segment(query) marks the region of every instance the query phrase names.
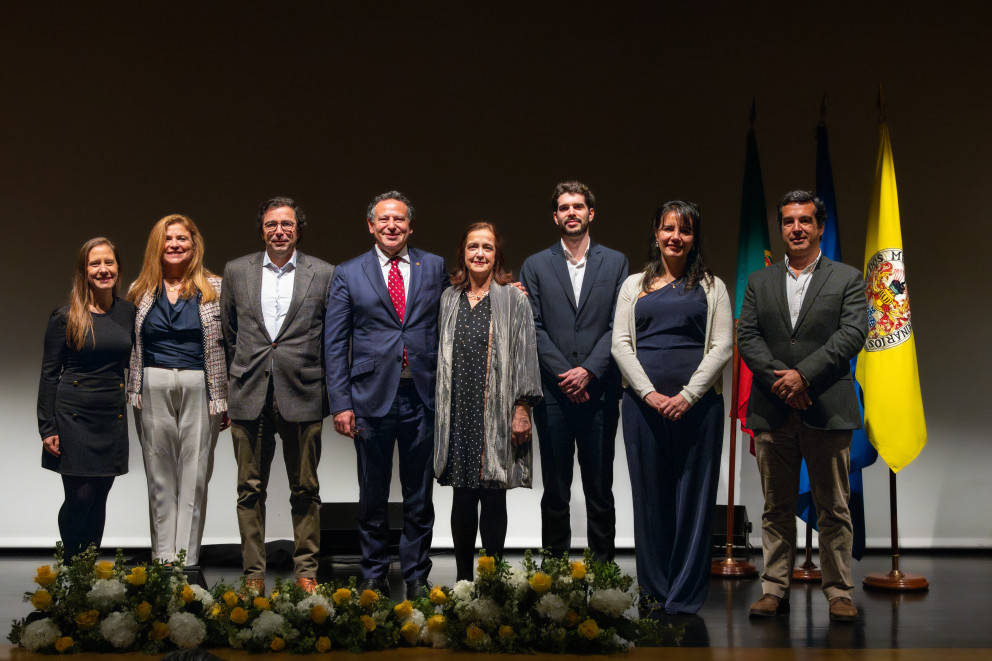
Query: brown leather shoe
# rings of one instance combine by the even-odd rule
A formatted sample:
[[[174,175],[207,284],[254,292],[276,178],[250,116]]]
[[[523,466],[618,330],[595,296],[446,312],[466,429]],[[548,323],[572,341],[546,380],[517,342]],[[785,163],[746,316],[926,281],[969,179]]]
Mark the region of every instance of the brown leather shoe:
[[[296,580],[296,584],[307,593],[312,594],[317,588],[318,584],[315,578],[309,577],[298,577]]]
[[[789,603],[788,599],[783,599],[773,594],[765,593],[761,599],[751,605],[749,611],[749,615],[761,617],[772,617],[778,615],[787,614],[789,611]]]
[[[244,581],[245,592],[250,596],[261,596],[265,594],[265,578],[246,578]]]
[[[850,598],[841,596],[829,600],[829,615],[831,621],[840,622],[853,622],[859,620],[859,614],[858,610]]]

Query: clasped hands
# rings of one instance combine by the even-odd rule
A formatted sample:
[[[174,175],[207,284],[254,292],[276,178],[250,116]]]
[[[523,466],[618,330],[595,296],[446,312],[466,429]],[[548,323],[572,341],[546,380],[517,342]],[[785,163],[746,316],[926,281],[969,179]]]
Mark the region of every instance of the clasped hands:
[[[771,389],[772,393],[784,400],[790,407],[800,410],[807,410],[811,404],[811,399],[807,390],[807,386],[798,370],[791,369],[787,370],[773,370],[774,376],[779,377],[772,385]]]
[[[584,367],[578,366],[558,375],[559,381],[559,387],[572,403],[582,403],[589,400],[589,396],[587,388],[593,377],[591,373]]]
[[[644,396],[644,401],[661,415],[665,418],[674,421],[678,421],[690,407],[689,403],[685,399],[680,393],[670,398],[654,391]]]

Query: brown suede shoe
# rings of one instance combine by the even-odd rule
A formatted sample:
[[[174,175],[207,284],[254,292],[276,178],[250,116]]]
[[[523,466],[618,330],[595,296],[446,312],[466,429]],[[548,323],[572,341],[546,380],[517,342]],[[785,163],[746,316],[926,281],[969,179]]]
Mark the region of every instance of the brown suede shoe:
[[[315,578],[309,577],[298,577],[296,580],[296,584],[307,593],[312,594],[317,588],[318,584]]]
[[[858,610],[851,599],[847,597],[836,597],[829,600],[829,615],[831,621],[840,622],[853,622],[859,620],[859,614]]]
[[[760,600],[752,604],[749,610],[749,615],[761,617],[771,617],[788,613],[790,609],[788,599],[783,599],[775,595],[765,593]]]
[[[265,594],[265,578],[246,578],[244,581],[245,591],[248,596],[261,596]]]

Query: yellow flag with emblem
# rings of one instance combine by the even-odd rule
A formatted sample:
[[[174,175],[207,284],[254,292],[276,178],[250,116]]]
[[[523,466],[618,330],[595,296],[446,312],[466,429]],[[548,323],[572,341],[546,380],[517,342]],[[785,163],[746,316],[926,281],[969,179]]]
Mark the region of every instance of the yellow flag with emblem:
[[[879,128],[879,149],[876,163],[875,180],[867,231],[864,271],[869,320],[869,330],[865,345],[858,358],[856,377],[863,389],[866,431],[870,441],[893,472],[897,472],[913,461],[925,446],[927,438],[911,317],[894,166],[888,128],[883,118]]]

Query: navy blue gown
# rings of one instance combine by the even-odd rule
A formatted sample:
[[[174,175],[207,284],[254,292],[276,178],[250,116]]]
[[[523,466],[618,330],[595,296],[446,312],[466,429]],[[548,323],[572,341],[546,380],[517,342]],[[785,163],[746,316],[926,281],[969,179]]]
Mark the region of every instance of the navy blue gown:
[[[623,431],[634,502],[635,551],[638,583],[644,597],[642,604],[652,608],[652,601],[669,613],[696,613],[705,600],[710,572],[712,516],[719,476],[723,430],[723,400],[712,388],[677,421],[666,420],[634,393],[624,393],[622,412]],[[667,286],[641,297],[635,304],[636,356],[658,393],[671,397],[681,392],[704,357],[707,300],[701,284],[684,293],[681,283],[677,289]]]

